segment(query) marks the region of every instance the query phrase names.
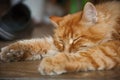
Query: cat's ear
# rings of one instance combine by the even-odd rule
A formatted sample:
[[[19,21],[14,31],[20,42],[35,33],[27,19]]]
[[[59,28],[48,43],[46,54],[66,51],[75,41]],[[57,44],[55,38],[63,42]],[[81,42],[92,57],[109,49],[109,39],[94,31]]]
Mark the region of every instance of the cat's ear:
[[[62,17],[52,16],[51,15],[50,19],[54,26],[57,27],[59,26],[59,23],[62,19]]]
[[[83,11],[83,15],[82,18],[85,22],[96,23],[97,21],[97,11],[95,7],[92,3],[88,2],[87,2],[84,7]]]

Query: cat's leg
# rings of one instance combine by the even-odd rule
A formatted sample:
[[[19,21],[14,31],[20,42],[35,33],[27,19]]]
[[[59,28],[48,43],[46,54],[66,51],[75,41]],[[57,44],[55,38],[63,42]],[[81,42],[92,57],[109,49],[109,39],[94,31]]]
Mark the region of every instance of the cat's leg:
[[[64,73],[73,72],[83,71],[94,70],[106,70],[114,68],[116,65],[117,67],[118,62],[120,62],[120,51],[118,46],[120,46],[120,45],[117,44],[119,43],[113,44],[115,43],[109,43],[96,47],[93,48],[88,51],[80,53],[73,54],[69,54],[61,53],[54,55],[56,56],[44,58],[41,62],[41,63],[38,70],[39,70],[39,72],[43,75],[56,75]]]
[[[7,46],[2,48],[0,54],[0,60],[7,62],[14,61],[29,60],[33,60],[42,59],[43,57],[53,55],[55,52],[53,45],[52,38],[45,38],[41,39],[37,39],[25,40],[16,42]]]

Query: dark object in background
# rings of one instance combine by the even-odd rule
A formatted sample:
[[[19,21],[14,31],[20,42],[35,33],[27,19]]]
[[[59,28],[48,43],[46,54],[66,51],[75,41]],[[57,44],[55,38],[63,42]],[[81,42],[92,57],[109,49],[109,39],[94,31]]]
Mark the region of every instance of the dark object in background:
[[[31,16],[30,11],[27,6],[21,3],[19,3],[17,4],[11,8],[9,10],[6,14],[1,17],[0,22],[0,38],[4,40],[13,40],[15,37],[16,32],[20,31],[26,28],[29,23],[30,19],[31,21]]]

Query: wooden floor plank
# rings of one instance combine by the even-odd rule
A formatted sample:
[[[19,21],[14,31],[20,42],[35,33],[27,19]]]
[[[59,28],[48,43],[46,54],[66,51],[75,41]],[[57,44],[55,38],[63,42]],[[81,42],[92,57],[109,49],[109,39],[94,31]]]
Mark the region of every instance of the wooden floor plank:
[[[40,63],[40,61],[22,61],[24,62],[19,62],[5,63],[1,63],[0,66],[0,78],[33,78],[46,79],[44,80],[51,79],[63,79],[67,80],[82,79],[89,80],[93,79],[100,80],[106,79],[104,80],[120,80],[120,70],[119,68],[117,69],[106,71],[99,71],[87,72],[83,72],[73,73],[65,74],[54,76],[44,76],[40,75],[40,74],[37,69],[38,69],[38,67]]]

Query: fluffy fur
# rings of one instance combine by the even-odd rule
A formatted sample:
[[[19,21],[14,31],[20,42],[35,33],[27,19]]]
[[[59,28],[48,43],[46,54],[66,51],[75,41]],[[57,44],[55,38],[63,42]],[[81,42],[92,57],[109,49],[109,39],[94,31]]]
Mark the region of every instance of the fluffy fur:
[[[52,22],[56,27],[55,32],[53,39],[52,37],[41,39],[35,39],[29,40],[19,41],[3,48],[2,49],[0,54],[1,60],[6,61],[12,61],[31,60],[42,59],[38,69],[42,75],[52,75],[65,73],[70,72],[86,71],[91,70],[108,70],[114,68],[120,64],[120,2],[109,2],[101,4],[95,6],[91,3],[89,2],[85,4],[84,10],[74,14],[70,14],[63,17],[58,17],[54,16],[50,17],[50,18]]]

